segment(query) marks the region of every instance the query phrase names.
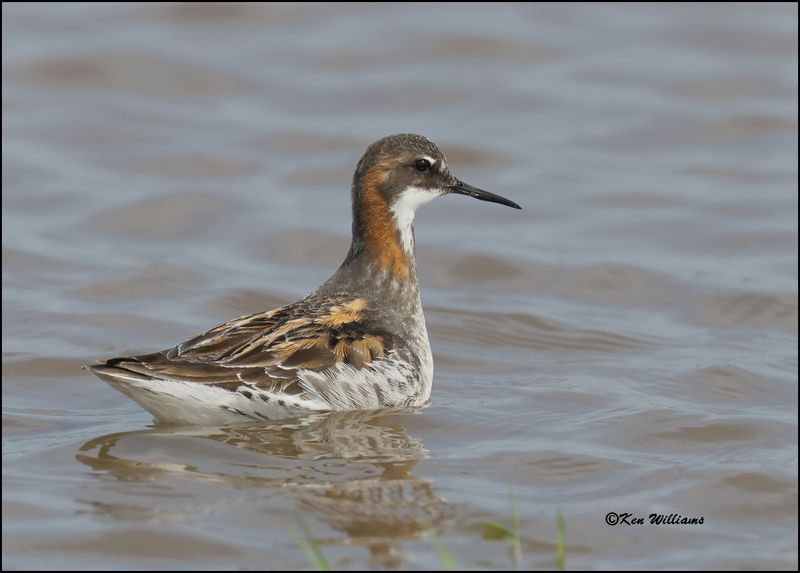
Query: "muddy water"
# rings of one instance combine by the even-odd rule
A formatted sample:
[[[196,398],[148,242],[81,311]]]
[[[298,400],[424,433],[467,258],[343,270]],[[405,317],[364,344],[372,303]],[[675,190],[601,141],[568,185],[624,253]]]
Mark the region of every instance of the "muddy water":
[[[680,6],[595,5],[341,6],[3,5],[3,566],[9,568],[311,568],[292,538],[303,522],[330,562],[343,568],[442,566],[427,528],[434,527],[460,566],[510,567],[508,543],[480,539],[485,521],[510,523],[506,485],[514,485],[521,520],[523,568],[553,568],[559,508],[565,519],[567,568],[795,568],[797,563],[797,7],[792,5]],[[321,416],[274,427],[157,429],[145,412],[79,367],[100,357],[161,349],[223,320],[296,299],[328,277],[349,245],[349,176],[366,144],[397,131],[422,132],[440,144],[459,177],[522,203],[522,212],[452,196],[422,208],[417,221],[418,264],[436,368],[432,405],[417,413]],[[703,525],[607,526],[608,512],[703,517]]]

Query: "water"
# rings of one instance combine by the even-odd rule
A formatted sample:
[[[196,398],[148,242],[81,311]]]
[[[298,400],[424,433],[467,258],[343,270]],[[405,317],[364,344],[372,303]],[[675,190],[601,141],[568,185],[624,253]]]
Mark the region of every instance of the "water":
[[[514,485],[521,517],[523,568],[553,568],[559,508],[566,520],[566,568],[789,568],[797,566],[797,5],[280,5],[252,6],[3,4],[3,568],[310,568],[292,537],[304,522],[330,561],[341,568],[442,567],[427,529],[433,525],[460,566],[510,567],[508,543],[480,539],[484,522],[511,523],[506,486]],[[400,131],[422,132],[441,145],[457,177],[522,203],[522,212],[454,196],[423,207],[417,221],[418,265],[436,369],[431,407],[397,415],[332,415],[275,427],[154,429],[148,414],[79,367],[102,357],[161,349],[224,320],[294,300],[327,278],[345,255],[350,231],[349,181],[356,161],[370,141]],[[611,513],[702,515],[702,526],[606,526]]]

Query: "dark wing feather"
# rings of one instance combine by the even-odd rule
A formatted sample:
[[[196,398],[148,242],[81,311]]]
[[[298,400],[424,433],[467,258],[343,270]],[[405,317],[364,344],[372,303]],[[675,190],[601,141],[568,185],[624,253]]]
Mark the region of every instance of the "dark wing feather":
[[[168,350],[151,354],[110,360],[103,367],[123,370],[149,378],[176,380],[214,385],[232,390],[244,385],[263,390],[296,393],[301,392],[297,373],[299,369],[322,371],[342,362],[358,369],[383,356],[392,346],[392,335],[371,326],[364,316],[366,303],[362,298],[336,303],[328,301],[316,304],[306,299],[271,311],[250,315],[218,326]]]

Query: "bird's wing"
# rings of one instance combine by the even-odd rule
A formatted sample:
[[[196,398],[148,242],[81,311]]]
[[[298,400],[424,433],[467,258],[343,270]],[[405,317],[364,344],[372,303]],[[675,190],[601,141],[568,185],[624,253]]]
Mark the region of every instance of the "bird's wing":
[[[245,385],[261,390],[291,394],[301,393],[297,371],[304,369],[319,372],[343,363],[359,371],[382,356],[392,348],[392,335],[372,326],[364,319],[365,299],[357,298],[343,301],[313,304],[306,300],[269,311],[246,316],[218,326],[168,350],[146,355],[112,359],[100,366],[109,375],[108,368],[120,369],[149,378],[206,384],[233,390]]]

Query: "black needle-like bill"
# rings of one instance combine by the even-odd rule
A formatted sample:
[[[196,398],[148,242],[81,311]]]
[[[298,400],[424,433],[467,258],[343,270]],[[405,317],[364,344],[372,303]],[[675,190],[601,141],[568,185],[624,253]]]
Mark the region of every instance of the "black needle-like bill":
[[[497,203],[518,209],[522,208],[516,203],[499,195],[483,190],[456,179],[456,184],[449,187],[448,189],[450,193],[466,195],[473,197],[480,200]]]

